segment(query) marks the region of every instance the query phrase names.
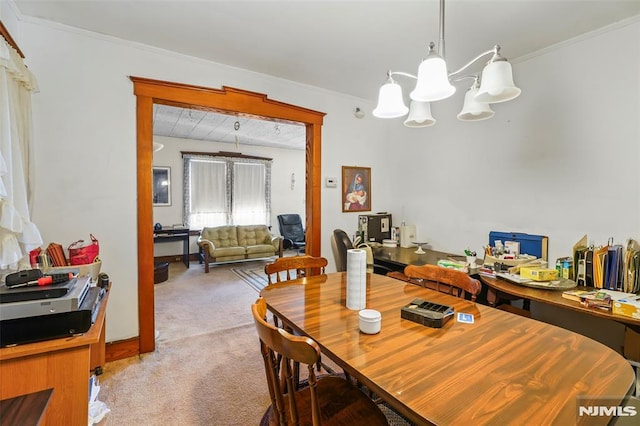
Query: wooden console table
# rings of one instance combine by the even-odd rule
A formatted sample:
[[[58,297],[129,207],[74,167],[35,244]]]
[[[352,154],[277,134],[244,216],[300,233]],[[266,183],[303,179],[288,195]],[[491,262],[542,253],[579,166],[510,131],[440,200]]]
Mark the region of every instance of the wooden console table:
[[[480,281],[488,287],[487,299],[491,307],[495,305],[501,294],[505,294],[554,306],[599,317],[604,319],[611,320],[640,329],[640,320],[634,318],[611,314],[611,312],[582,306],[579,302],[562,297],[562,291],[540,289],[522,286],[503,279],[484,276],[480,275]],[[593,288],[583,287],[579,288],[588,290]]]
[[[183,241],[183,262],[188,269],[189,267],[189,258],[190,254],[189,251],[190,239],[189,241],[190,234],[190,230],[187,228],[164,228],[160,230],[154,230],[154,243],[164,242],[179,241]]]
[[[102,299],[96,320],[87,333],[79,336],[67,337],[20,345],[0,349],[0,377],[2,381],[0,388],[0,399],[5,399],[53,388],[53,394],[42,421],[42,425],[86,425],[88,421],[89,387],[90,370],[105,364],[105,315],[109,292],[106,292]]]

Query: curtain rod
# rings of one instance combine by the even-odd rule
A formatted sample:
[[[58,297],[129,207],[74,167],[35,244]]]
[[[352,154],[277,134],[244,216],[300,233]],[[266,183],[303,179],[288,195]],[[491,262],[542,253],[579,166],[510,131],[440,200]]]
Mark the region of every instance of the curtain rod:
[[[271,158],[255,156],[248,155],[244,155],[240,153],[223,151],[220,151],[216,153],[210,152],[199,152],[185,151],[181,151],[182,156],[187,155],[191,155],[214,156],[218,156],[231,157],[251,159],[265,160],[272,161],[273,159]]]
[[[12,46],[23,59],[26,57],[24,55],[4,25],[0,19],[0,33],[9,45]]]

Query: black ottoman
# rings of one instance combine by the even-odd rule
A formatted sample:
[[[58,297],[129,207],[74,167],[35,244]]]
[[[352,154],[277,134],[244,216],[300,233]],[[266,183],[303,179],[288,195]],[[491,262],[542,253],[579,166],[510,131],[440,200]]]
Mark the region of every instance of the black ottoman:
[[[168,271],[169,263],[167,262],[155,262],[154,265],[154,284],[157,284],[166,281],[168,278]]]

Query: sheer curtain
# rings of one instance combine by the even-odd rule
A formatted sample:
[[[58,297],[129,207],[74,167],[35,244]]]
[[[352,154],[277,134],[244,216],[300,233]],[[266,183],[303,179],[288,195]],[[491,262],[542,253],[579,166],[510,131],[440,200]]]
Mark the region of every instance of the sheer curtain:
[[[266,188],[266,168],[264,164],[248,163],[235,163],[233,168],[234,172],[233,177],[233,197],[232,220],[233,224],[238,225],[268,224]]]
[[[184,179],[188,186],[185,190],[188,200],[185,204],[187,208],[186,217],[190,229],[200,229],[205,226],[220,226],[228,223],[227,184],[227,162],[203,158],[187,158],[184,163],[188,179]]]
[[[31,116],[31,93],[37,91],[35,79],[17,52],[0,36],[0,273],[5,274],[20,268],[26,268],[30,266],[28,255],[30,251],[42,245],[42,240],[39,230],[30,220],[31,187],[30,177],[32,168],[30,158],[32,141]]]
[[[184,220],[190,229],[228,225],[253,225],[270,223],[270,198],[271,160],[241,157],[229,157],[212,154],[185,154],[183,155],[184,163]]]

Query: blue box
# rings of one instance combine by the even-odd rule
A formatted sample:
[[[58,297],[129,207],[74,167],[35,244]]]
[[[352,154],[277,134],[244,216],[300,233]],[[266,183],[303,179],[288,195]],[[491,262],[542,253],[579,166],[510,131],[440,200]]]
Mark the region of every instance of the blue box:
[[[543,260],[547,260],[548,252],[548,236],[534,235],[523,233],[504,232],[496,231],[490,231],[489,236],[489,245],[494,248],[495,244],[495,240],[499,240],[503,242],[508,241],[515,241],[520,243],[520,254],[526,254],[531,255]]]

